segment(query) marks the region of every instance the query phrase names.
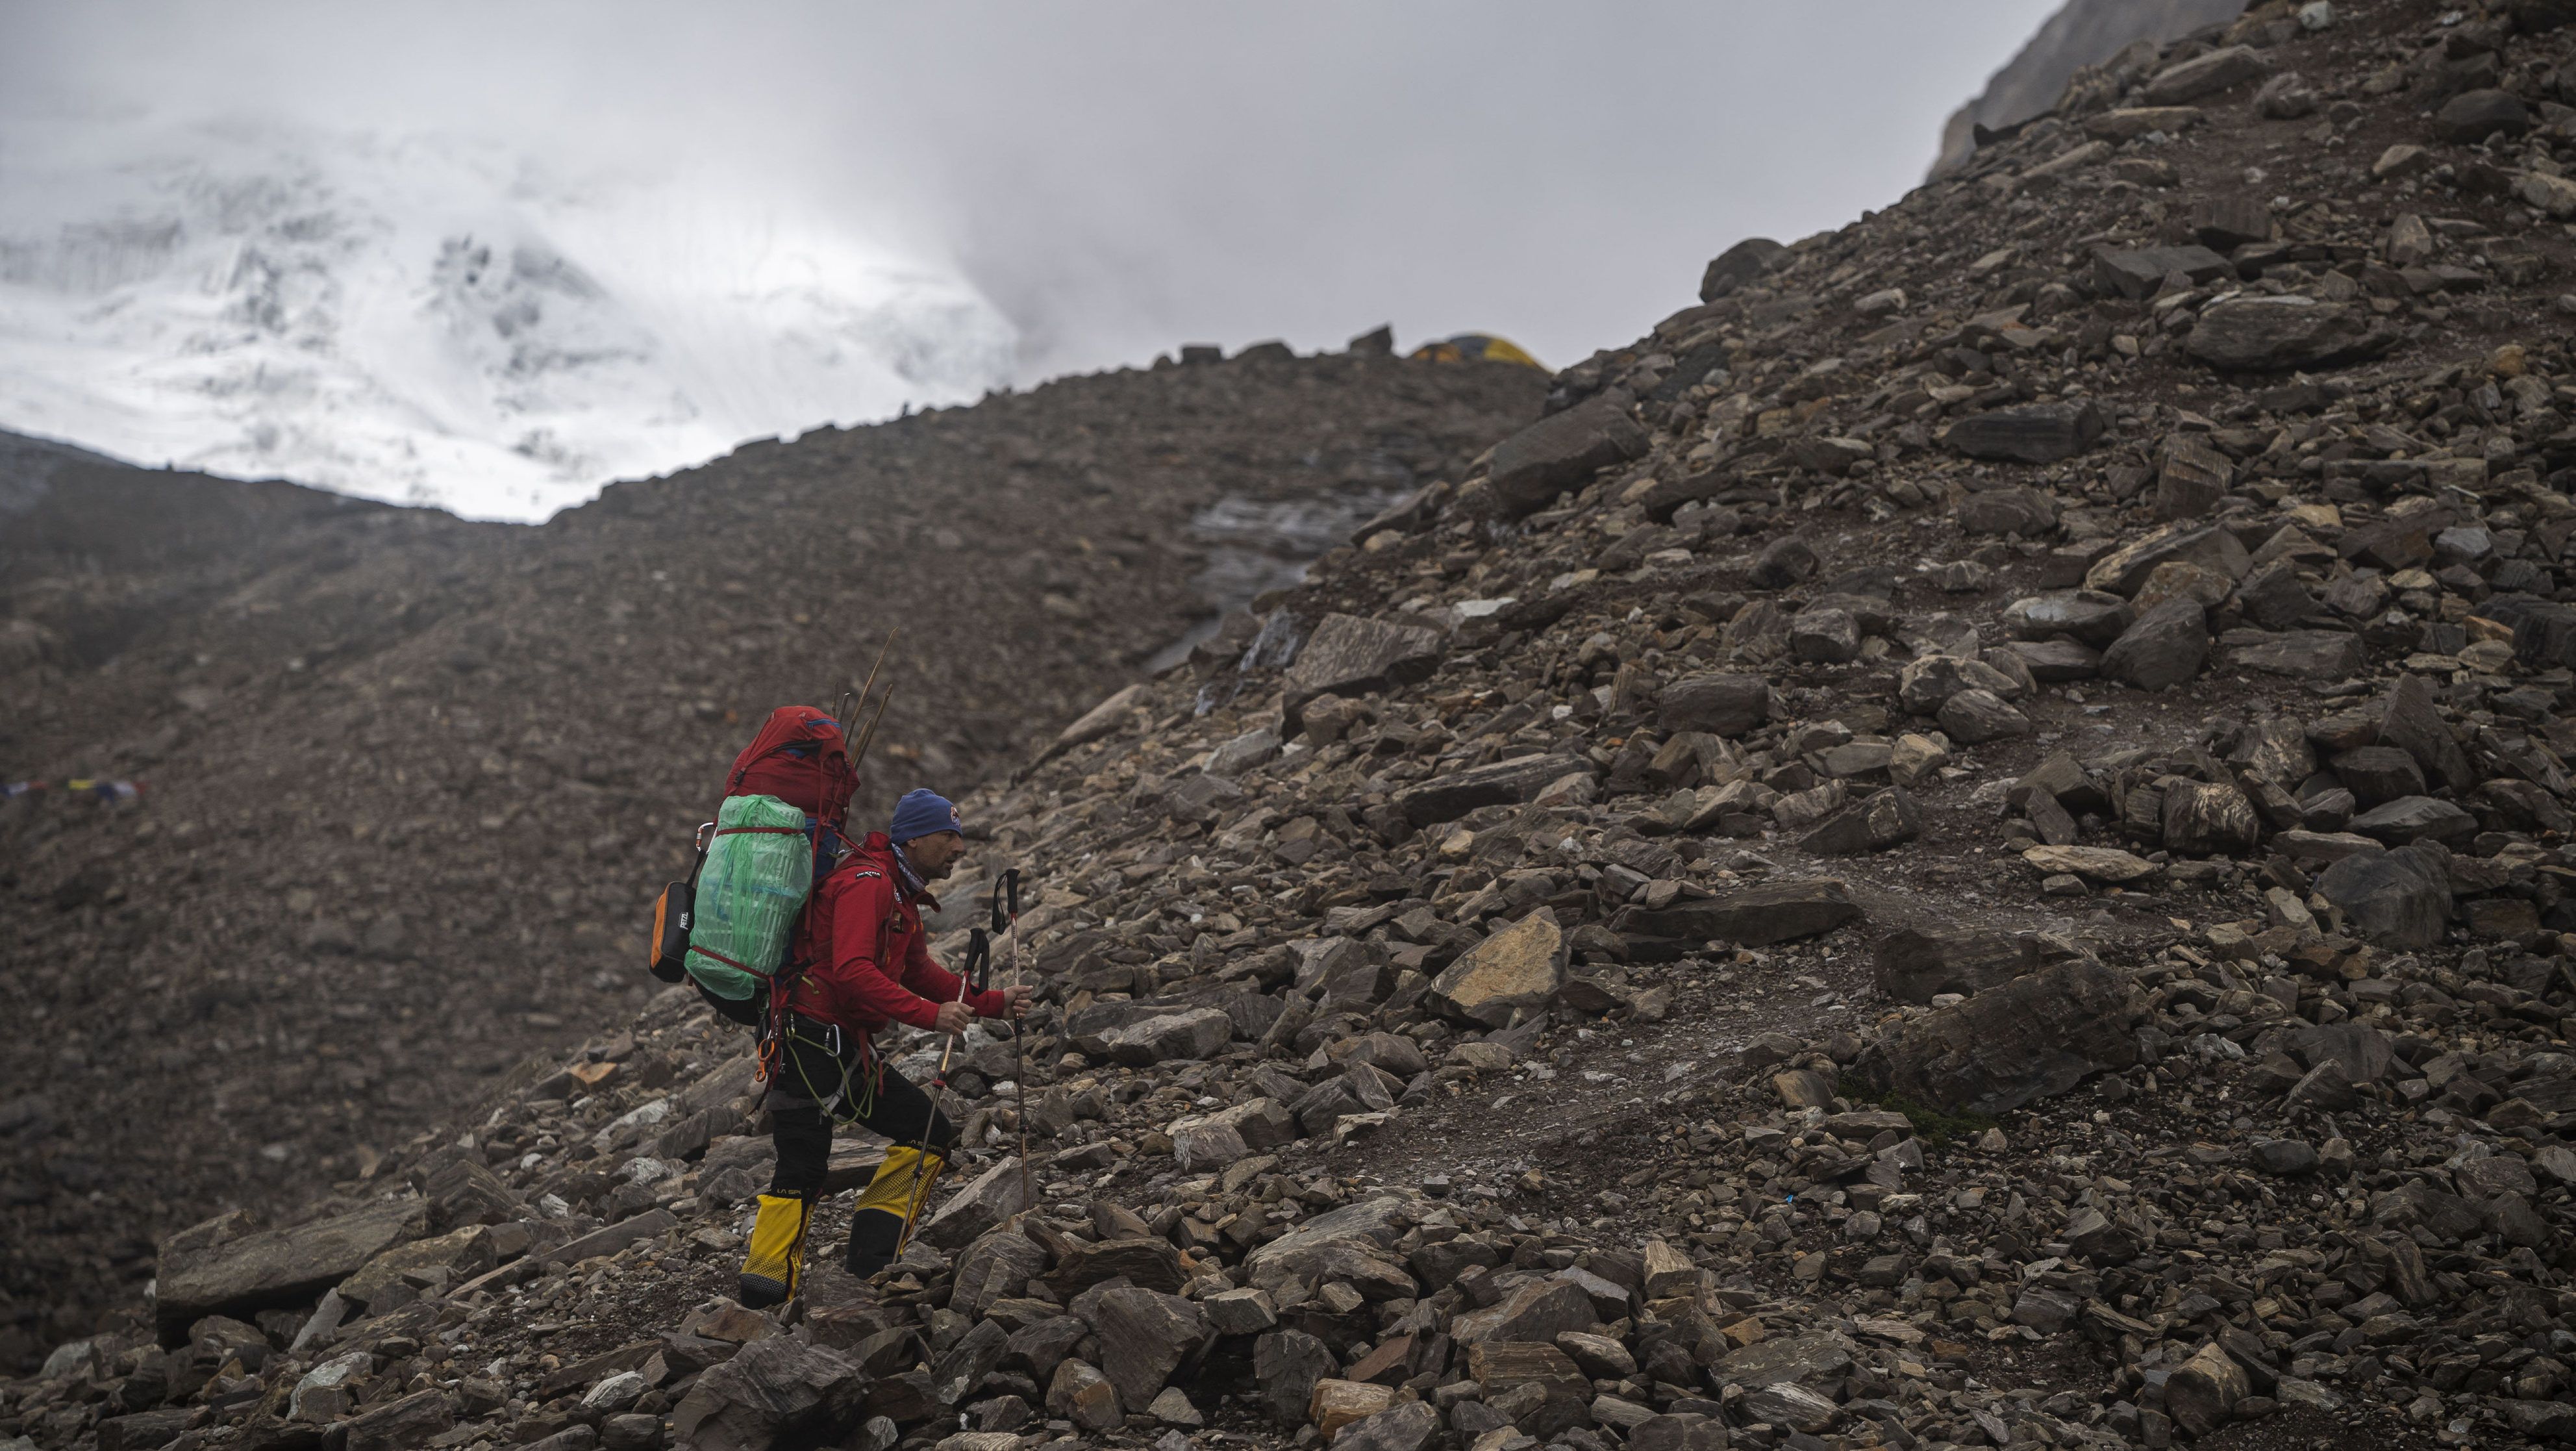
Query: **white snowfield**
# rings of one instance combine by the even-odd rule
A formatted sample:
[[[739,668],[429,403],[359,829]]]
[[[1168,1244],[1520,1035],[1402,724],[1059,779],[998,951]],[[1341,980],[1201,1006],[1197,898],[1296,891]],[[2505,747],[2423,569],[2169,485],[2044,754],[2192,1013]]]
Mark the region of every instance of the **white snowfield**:
[[[969,401],[1010,379],[1017,339],[1001,313],[949,270],[911,264],[846,224],[728,195],[723,177],[555,175],[505,147],[451,137],[334,135],[275,125],[159,129],[95,119],[14,128],[0,143],[0,428],[75,442],[132,460],[244,477],[282,477],[372,499],[441,506],[468,517],[535,521],[594,496],[611,479],[663,473],[725,452],[743,440],[889,416],[904,406]]]

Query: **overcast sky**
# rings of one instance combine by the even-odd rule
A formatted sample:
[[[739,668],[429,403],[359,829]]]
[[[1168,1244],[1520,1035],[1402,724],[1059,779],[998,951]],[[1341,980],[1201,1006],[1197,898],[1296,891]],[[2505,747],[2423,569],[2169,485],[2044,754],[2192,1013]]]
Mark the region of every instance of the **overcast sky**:
[[[932,271],[961,271],[1018,325],[1027,376],[1143,360],[1184,340],[1329,346],[1384,320],[1404,343],[1466,329],[1508,334],[1554,367],[1630,338],[1692,297],[1701,263],[1745,234],[1794,239],[1895,199],[1923,175],[1945,114],[1979,88],[2053,7],[2051,0],[1647,4],[1471,3],[787,5],[61,4],[0,2],[0,148],[12,114],[246,115],[381,132],[453,131],[501,138],[547,166],[703,175],[705,206],[815,210]]]

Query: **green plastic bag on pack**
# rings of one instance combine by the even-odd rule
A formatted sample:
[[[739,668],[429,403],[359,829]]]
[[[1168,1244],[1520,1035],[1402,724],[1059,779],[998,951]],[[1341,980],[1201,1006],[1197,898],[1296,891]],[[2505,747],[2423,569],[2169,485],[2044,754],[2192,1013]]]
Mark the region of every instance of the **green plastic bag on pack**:
[[[813,849],[808,816],[797,807],[769,795],[741,795],[725,798],[698,882],[685,967],[689,974],[714,994],[737,1002],[748,998],[783,963],[793,928],[813,885]]]

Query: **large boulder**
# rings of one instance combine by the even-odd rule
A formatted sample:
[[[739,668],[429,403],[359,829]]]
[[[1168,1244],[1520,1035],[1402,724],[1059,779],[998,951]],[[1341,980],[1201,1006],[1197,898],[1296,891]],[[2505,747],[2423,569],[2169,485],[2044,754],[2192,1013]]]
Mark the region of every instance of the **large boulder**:
[[[2400,676],[2383,698],[2377,743],[2407,751],[2421,766],[2428,779],[2437,781],[2454,792],[2468,792],[2479,784],[2480,777],[2441,715],[2429,684],[2420,676],[2411,673]]]
[[[781,1437],[823,1431],[851,1418],[868,1383],[863,1367],[839,1351],[816,1343],[775,1336],[747,1344],[736,1355],[704,1372],[672,1413],[673,1445],[679,1451],[768,1451]]]
[[[1888,787],[1827,817],[1798,842],[1801,849],[1812,855],[1829,857],[1862,855],[1894,846],[1917,837],[1922,829],[1922,815],[1912,796],[1901,787]]]
[[[2260,52],[2243,44],[2213,50],[2161,70],[2148,80],[2140,98],[2149,106],[2176,106],[2214,95],[2268,75],[2270,68]]]
[[[1450,1336],[1457,1344],[1474,1345],[1489,1341],[1552,1343],[1559,1332],[1588,1331],[1600,1323],[1594,1300],[1581,1286],[1569,1280],[1551,1278],[1527,1282],[1490,1307],[1458,1314],[1452,1318]]]
[[[972,1320],[980,1318],[999,1300],[1021,1296],[1030,1280],[1046,1270],[1048,1253],[1015,1227],[993,1229],[975,1239],[958,1257],[948,1307]]]
[[[1676,902],[1666,908],[1624,907],[1610,920],[1610,930],[1637,946],[1715,941],[1747,946],[1762,946],[1820,935],[1865,915],[1844,882],[1833,877],[1770,882],[1702,899]]]
[[[1220,1008],[1202,1007],[1155,1015],[1109,1029],[1084,1046],[1085,1052],[1096,1052],[1126,1066],[1145,1067],[1168,1060],[1202,1060],[1215,1054],[1234,1034],[1233,1018]]]
[[[1632,400],[1624,391],[1613,389],[1564,411],[1542,419],[1499,442],[1491,453],[1487,486],[1502,511],[1513,516],[1529,513],[1554,501],[1561,492],[1586,484],[1599,469],[1644,455],[1648,446],[1647,432],[1627,413]]]
[[[1940,993],[1974,994],[2034,972],[2041,966],[2038,940],[1974,927],[1903,928],[1881,939],[1873,948],[1872,969],[1878,988],[1894,1001],[1923,1005]]]
[[[2386,852],[2357,852],[2337,860],[2316,877],[2314,887],[2360,934],[2381,945],[2404,949],[2426,949],[2442,942],[2452,907],[2448,866],[2438,846],[2410,845]]]
[[[2094,1072],[2127,1067],[2137,1061],[2130,984],[2124,975],[2090,958],[2076,957],[1994,987],[1954,1006],[1898,1024],[1868,1046],[1854,1067],[1864,1079],[1887,1092],[1947,1111],[2000,1113],[2066,1090]]]
[[[1567,944],[1551,910],[1542,904],[1517,923],[1495,933],[1457,958],[1434,980],[1428,1002],[1437,1012],[1455,1020],[1491,1029],[1507,1026],[1516,1012],[1541,1008],[1565,985]]]
[[[2185,342],[2186,353],[2219,371],[2276,371],[2363,360],[2388,351],[2399,338],[2364,307],[2289,294],[2274,296],[2243,296],[2212,303],[2203,312]]]
[[[2089,401],[2039,403],[1992,410],[1961,419],[1950,427],[1944,437],[1949,446],[1974,459],[2042,464],[2058,462],[2086,451],[2102,436],[2105,424],[2097,404]]]
[[[1253,1370],[1258,1400],[1278,1420],[1293,1425],[1303,1422],[1318,1382],[1333,1375],[1340,1368],[1327,1347],[1314,1336],[1298,1330],[1279,1330],[1260,1335],[1253,1346]]]
[[[1007,1156],[957,1191],[920,1225],[919,1236],[925,1243],[951,1251],[960,1250],[1030,1206],[1025,1194],[1027,1179],[1017,1155]]]
[[[1323,694],[1351,696],[1418,682],[1436,671],[1441,660],[1442,637],[1434,629],[1331,613],[1317,625],[1282,680],[1290,727],[1298,726],[1297,714],[1305,703]]]
[[[1579,757],[1560,755],[1528,755],[1457,771],[1396,791],[1391,804],[1410,826],[1420,828],[1454,820],[1482,807],[1526,803],[1539,795],[1550,784],[1570,774],[1591,773],[1591,763]]]
[[[1990,488],[1965,495],[1954,508],[1954,516],[1962,532],[1973,535],[2010,535],[2033,538],[2054,533],[2060,516],[2056,500],[2047,493],[2026,487]],[[1949,436],[1952,443],[1964,450],[1983,441],[1973,432],[1963,441],[1959,432],[1970,420],[1954,426]]]
[[[305,1304],[392,1247],[423,1235],[429,1228],[425,1201],[392,1201],[292,1228],[260,1231],[217,1242],[202,1228],[174,1235],[161,1245],[156,1294],[157,1315],[163,1325],[180,1329],[207,1315],[222,1314],[244,1319],[260,1310]]]
[[[418,1299],[420,1292],[407,1277],[437,1277],[450,1284],[461,1283],[494,1267],[497,1260],[490,1230],[478,1224],[443,1235],[399,1245],[377,1256],[339,1285],[340,1296],[371,1314],[382,1314]]]
[[[1709,262],[1704,271],[1698,295],[1703,303],[1713,302],[1759,277],[1785,253],[1786,247],[1771,238],[1753,237],[1738,242]]]
[[[2178,521],[2103,556],[2087,570],[2084,588],[2125,598],[2133,597],[2161,565],[2176,561],[2198,565],[2225,574],[2230,580],[2241,579],[2250,571],[2251,559],[2244,546],[2232,531],[2220,526]]]
[[[2101,591],[2077,589],[2054,591],[2020,599],[2007,606],[2001,619],[2007,632],[2018,640],[2040,641],[2063,635],[2095,648],[2105,647],[2119,638],[2135,618],[2132,608],[2121,596]]]
[[[1713,673],[1682,677],[1663,686],[1658,699],[1659,727],[1666,732],[1696,730],[1723,737],[1741,737],[1769,719],[1770,687],[1762,677],[1748,674]]]
[[[1101,1341],[1101,1370],[1117,1388],[1123,1404],[1139,1407],[1150,1403],[1179,1368],[1203,1355],[1213,1338],[1205,1316],[1192,1300],[1130,1286],[1107,1289],[1086,1305],[1077,1302],[1077,1312],[1089,1309],[1088,1319]]]

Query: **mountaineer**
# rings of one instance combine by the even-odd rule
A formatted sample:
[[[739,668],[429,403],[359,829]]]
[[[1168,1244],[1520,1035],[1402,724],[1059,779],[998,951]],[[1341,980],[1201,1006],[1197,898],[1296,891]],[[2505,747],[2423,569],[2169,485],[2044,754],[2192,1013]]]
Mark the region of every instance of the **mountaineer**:
[[[795,1292],[808,1220],[824,1185],[834,1123],[861,1125],[895,1143],[856,1204],[844,1265],[852,1275],[869,1276],[891,1261],[912,1206],[944,1163],[957,1132],[926,1094],[883,1061],[873,1037],[891,1021],[954,1035],[976,1018],[1021,1017],[1033,992],[1023,985],[976,993],[930,958],[920,910],[939,908],[929,885],[946,877],[966,848],[956,807],[926,788],[903,796],[886,832],[870,834],[822,882],[797,926],[790,960],[804,965],[787,989],[766,1100],[778,1159],[771,1185],[761,1198],[747,1258],[739,1278],[739,1300],[753,1309],[778,1304]]]

